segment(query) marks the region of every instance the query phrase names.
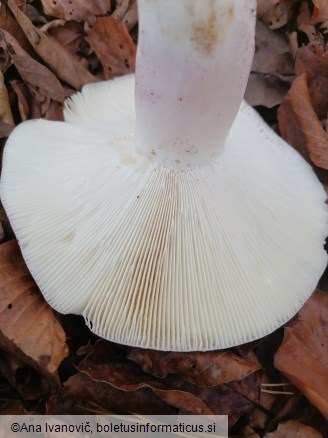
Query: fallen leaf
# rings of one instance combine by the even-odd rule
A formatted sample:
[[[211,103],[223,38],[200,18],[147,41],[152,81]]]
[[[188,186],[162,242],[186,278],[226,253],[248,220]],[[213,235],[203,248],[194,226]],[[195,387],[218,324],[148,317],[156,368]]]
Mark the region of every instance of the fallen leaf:
[[[42,376],[33,369],[20,361],[13,355],[7,353],[0,357],[0,373],[11,385],[21,395],[24,400],[36,400],[49,394],[50,388],[49,382]]]
[[[91,1],[77,0],[70,0],[68,3],[67,0],[41,0],[44,10],[45,14],[59,18],[63,19],[66,21],[87,21],[93,16],[104,15],[111,10],[111,0],[95,0]]]
[[[280,32],[271,30],[262,22],[258,19],[256,27],[256,49],[250,76],[247,86],[245,97],[248,103],[254,106],[262,105],[271,108],[279,104],[288,91],[292,79],[294,74],[294,64],[288,40]]]
[[[61,362],[67,355],[68,351],[65,339],[65,334],[49,305],[45,302],[29,272],[21,255],[17,241],[10,241],[0,245],[0,347],[14,355],[21,361],[31,366],[43,374],[56,378],[57,369]]]
[[[201,386],[216,386],[221,384],[243,379],[261,368],[258,363],[242,358],[229,351],[215,351],[188,353],[166,352],[151,350],[146,350],[133,347],[128,355],[129,359],[139,364],[144,371],[160,378],[166,377],[172,373],[178,374],[191,383]]]
[[[280,28],[286,24],[288,20],[288,16],[293,6],[293,0],[258,0],[258,16],[268,25],[270,29],[276,29]]]
[[[30,95],[27,86],[15,80],[10,82],[11,87],[15,93],[17,97],[18,101],[18,107],[21,119],[21,121],[25,121],[28,120],[30,113]]]
[[[301,391],[308,399],[322,414],[328,420],[328,364],[327,360],[328,352],[328,295],[317,290],[302,308],[299,312],[297,322],[290,327],[285,328],[284,341],[275,356],[275,367]]]
[[[111,16],[117,20],[122,22],[129,31],[136,25],[138,19],[137,4],[137,0],[118,0],[116,3],[116,8]]]
[[[312,18],[308,3],[304,1],[302,3],[301,1],[299,12],[297,18],[297,26],[298,32],[303,32],[307,37],[309,42],[314,42],[312,41],[320,40],[320,34],[318,33],[317,32],[315,27],[312,22]]]
[[[48,33],[51,37],[55,38],[64,48],[74,56],[77,57],[82,45],[84,41],[84,34],[83,27],[80,23],[72,22],[66,22],[62,20],[55,20],[42,27],[43,31]]]
[[[14,16],[8,7],[4,2],[0,2],[0,29],[4,30],[14,36],[17,41],[21,47],[31,55],[32,53],[32,48],[27,39],[23,31],[17,22]]]
[[[282,423],[280,423],[276,431],[265,435],[265,438],[288,438],[292,437],[303,438],[324,438],[321,434],[311,427],[307,426],[300,422],[292,420]]]
[[[115,388],[108,383],[95,380],[85,373],[80,373],[69,378],[64,385],[64,400],[93,401],[104,408],[109,409],[116,413],[134,413],[151,415],[160,413],[163,415],[168,415],[177,413],[177,411],[155,395],[153,391],[149,388],[144,388],[134,391],[126,391]]]
[[[103,17],[98,19],[92,26],[89,26],[86,39],[97,55],[103,67],[105,79],[108,79],[133,72],[135,68],[136,47],[125,26],[121,23],[111,17]]]
[[[150,375],[143,372],[135,363],[128,361],[120,355],[115,345],[104,341],[98,341],[95,345],[85,359],[79,365],[79,370],[85,373],[94,380],[108,383],[115,388],[126,391],[136,391],[142,389],[149,388],[159,397],[171,405],[186,412],[196,414],[209,415],[213,413],[201,400],[194,395],[179,388],[177,390],[169,387],[164,380],[160,380]]]
[[[285,140],[297,147],[291,138],[290,129],[290,123],[292,119],[298,123],[304,140],[307,151],[312,162],[317,166],[321,168],[328,169],[328,137],[322,126],[318,117],[312,105],[310,92],[308,86],[308,78],[306,72],[298,76],[294,81],[284,103],[278,111],[279,128],[281,133]],[[295,138],[297,144],[302,144],[302,140]]]
[[[260,434],[259,436],[251,427],[247,426],[245,426],[242,431],[240,437],[241,438],[260,438]]]
[[[315,24],[324,22],[328,20],[328,4],[326,0],[312,0],[314,7],[312,19],[314,23]]]
[[[15,126],[11,110],[9,102],[9,98],[6,86],[5,87],[4,78],[2,73],[0,70],[0,138],[4,137],[8,137],[11,132]]]
[[[18,7],[13,0],[8,0],[8,4],[10,8],[24,32],[30,43],[36,52],[58,77],[79,91],[84,84],[94,82],[97,80],[87,69],[82,63],[77,60],[62,46],[56,41],[33,25],[29,19]]]
[[[23,80],[28,84],[38,88],[40,94],[44,96],[60,102],[63,102],[65,98],[64,91],[60,83],[57,78],[49,69],[32,58],[27,52],[23,50],[13,36],[3,30],[0,36],[0,45],[10,47],[12,61],[17,69]]]

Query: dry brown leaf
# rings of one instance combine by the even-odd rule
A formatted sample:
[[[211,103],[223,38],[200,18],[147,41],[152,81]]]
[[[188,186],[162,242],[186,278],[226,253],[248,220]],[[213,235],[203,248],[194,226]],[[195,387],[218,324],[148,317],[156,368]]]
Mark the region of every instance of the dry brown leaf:
[[[298,149],[304,149],[301,146],[304,140],[307,151],[312,162],[317,166],[324,169],[328,169],[328,137],[322,126],[318,117],[312,105],[310,92],[308,86],[308,78],[305,72],[295,79],[285,101],[280,107],[278,115],[280,132],[285,139]],[[290,123],[294,118],[295,126],[300,125],[296,129],[299,135],[303,136],[303,139],[298,139],[296,135],[292,134],[295,138],[291,140],[291,131],[293,128]],[[303,156],[307,154],[303,153]]]
[[[23,50],[13,36],[3,30],[0,39],[0,46],[5,46],[10,47],[12,61],[16,67],[23,80],[28,84],[38,88],[39,93],[43,95],[59,102],[63,102],[65,98],[64,91],[60,83],[57,78],[49,69],[32,58],[27,52]]]
[[[260,434],[259,436],[251,427],[247,426],[245,426],[242,431],[240,437],[241,438],[260,438]]]
[[[49,0],[41,0],[45,13],[52,16],[63,19],[66,21],[88,21],[91,17],[100,15],[104,15],[111,10],[111,0],[95,0],[91,1],[79,0],[55,0],[57,1]]]
[[[38,289],[25,264],[16,241],[10,241],[0,245],[0,347],[19,358],[23,362],[33,367],[43,374],[55,377],[59,365],[68,353],[64,332],[50,307],[39,293]]]
[[[245,97],[248,103],[254,106],[262,105],[271,108],[276,105],[280,104],[281,100],[286,94],[290,86],[291,79],[294,73],[294,62],[292,57],[288,40],[279,32],[271,30],[262,22],[258,20],[256,28],[256,50],[254,58],[250,77],[247,86]]]
[[[10,8],[31,44],[36,52],[58,77],[79,91],[84,84],[94,82],[97,80],[87,69],[83,64],[76,59],[62,46],[56,41],[33,25],[29,19],[18,7],[13,0],[8,0],[8,4]]]
[[[4,30],[11,34],[18,42],[21,47],[30,54],[32,54],[32,49],[23,31],[17,22],[17,21],[8,7],[4,2],[0,2],[0,29]]]
[[[108,383],[94,380],[85,373],[80,373],[69,378],[64,385],[65,390],[64,395],[64,400],[91,401],[96,403],[102,407],[117,413],[123,412],[143,414],[151,415],[160,413],[164,415],[174,414],[178,412],[154,394],[152,390],[145,387],[135,391],[126,391],[115,388]],[[55,413],[65,413],[61,411],[61,402],[55,409]]]
[[[322,23],[328,20],[328,2],[325,0],[312,0],[312,1],[314,5],[314,9],[312,19],[315,24],[320,23]]]
[[[29,119],[30,111],[30,95],[29,93],[26,85],[14,80],[10,82],[11,87],[15,93],[17,97],[18,101],[18,107],[21,119],[21,121],[25,121]]]
[[[258,16],[272,29],[277,29],[287,24],[289,14],[293,6],[293,0],[258,0]]]
[[[65,22],[62,20],[55,20],[42,27],[42,30],[50,35],[54,38],[74,56],[77,57],[84,40],[84,32],[83,27],[80,23],[72,22]]]
[[[79,370],[85,373],[94,380],[108,383],[116,389],[127,391],[136,391],[149,388],[159,397],[171,405],[186,412],[197,414],[209,415],[213,413],[201,400],[194,395],[179,388],[176,390],[167,386],[165,382],[145,373],[134,363],[125,360],[113,344],[103,341],[99,341],[95,345],[85,359],[79,364]]]
[[[15,125],[14,122],[9,102],[8,92],[4,82],[4,78],[2,73],[0,70],[0,138],[4,137],[8,137]]]
[[[126,26],[129,31],[134,28],[138,21],[138,15],[137,2],[136,0],[132,0],[132,3],[130,0],[130,5],[122,20],[123,24]]]
[[[285,329],[284,339],[282,344],[275,356],[275,367],[292,382],[309,400],[322,414],[328,420],[328,364],[327,360],[328,354],[328,295],[317,290],[299,312],[297,322],[293,325]]]
[[[279,424],[278,429],[274,432],[266,434],[264,438],[289,438],[293,437],[298,438],[323,438],[322,434],[317,431],[311,427],[307,426],[300,422],[292,420]]]
[[[191,383],[201,386],[216,386],[221,384],[243,379],[261,368],[258,363],[242,358],[229,351],[216,351],[189,353],[163,352],[152,350],[146,350],[133,347],[128,355],[129,359],[139,364],[144,371],[160,378],[166,377],[172,373],[178,374]]]
[[[124,25],[111,17],[101,17],[87,30],[87,35],[86,39],[97,55],[103,67],[105,79],[108,79],[133,72],[135,68],[136,47],[129,33]]]
[[[297,18],[297,29],[307,35],[309,41],[312,42],[320,38],[319,34],[317,32],[315,27],[312,22],[312,18],[308,3],[304,1],[301,4]]]

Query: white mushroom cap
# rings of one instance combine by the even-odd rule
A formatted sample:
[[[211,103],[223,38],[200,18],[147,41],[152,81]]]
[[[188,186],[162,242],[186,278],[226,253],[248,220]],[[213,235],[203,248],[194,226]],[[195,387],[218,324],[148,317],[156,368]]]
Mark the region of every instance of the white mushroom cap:
[[[328,260],[323,245],[327,232],[328,211],[325,203],[326,195],[311,168],[300,155],[276,135],[246,103],[242,103],[227,139],[222,131],[217,151],[212,152],[216,130],[212,127],[213,135],[205,129],[208,122],[205,116],[193,123],[208,136],[203,148],[197,141],[198,132],[194,125],[188,138],[189,118],[177,136],[181,141],[169,142],[166,132],[176,135],[180,111],[175,107],[176,119],[169,116],[170,99],[160,99],[164,92],[158,93],[157,105],[151,100],[140,103],[144,91],[148,97],[147,81],[141,78],[137,85],[137,112],[134,98],[135,80],[132,75],[107,82],[89,85],[67,102],[66,122],[30,121],[17,126],[5,147],[1,189],[2,199],[29,268],[48,302],[59,312],[83,314],[91,330],[106,339],[128,345],[165,350],[188,351],[224,348],[254,340],[271,332],[291,318],[312,293]],[[255,1],[203,0],[209,9],[215,6],[217,15],[224,5],[231,7],[249,23]],[[172,6],[170,27],[175,4],[185,7],[198,4],[196,0],[165,1],[139,0],[140,13],[156,4]],[[193,88],[186,87],[184,94],[190,119],[199,97],[201,112],[205,103]],[[245,85],[236,71],[233,85],[226,77],[220,78],[238,101]],[[170,128],[158,132],[157,141],[155,131],[146,132],[147,118],[152,127],[161,115]],[[217,99],[220,111],[229,105],[225,99],[222,103],[213,88],[213,96],[205,95],[205,101]],[[145,58],[152,40],[140,39]],[[172,78],[170,87],[179,86],[180,74]],[[154,63],[155,75],[161,75],[161,61]],[[234,116],[232,108],[228,120],[217,119],[225,127]],[[236,39],[233,46],[244,53],[243,43]],[[212,54],[203,56],[210,61],[212,72]],[[146,23],[141,20],[141,31],[146,30]],[[237,67],[243,71],[245,60]],[[139,105],[146,105],[139,114]]]

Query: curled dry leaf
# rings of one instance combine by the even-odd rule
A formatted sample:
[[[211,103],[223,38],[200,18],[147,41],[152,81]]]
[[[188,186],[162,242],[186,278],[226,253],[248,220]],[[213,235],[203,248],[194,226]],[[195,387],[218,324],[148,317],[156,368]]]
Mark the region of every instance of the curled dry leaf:
[[[111,10],[111,0],[95,0],[91,1],[79,0],[70,0],[68,3],[67,0],[41,0],[45,13],[52,16],[63,19],[66,21],[79,21],[77,22],[88,21],[92,16],[104,15]]]
[[[8,94],[7,89],[4,82],[4,78],[2,73],[0,70],[0,138],[7,137],[15,126],[13,118],[10,107]]]
[[[97,55],[103,67],[105,79],[107,79],[133,72],[135,68],[136,47],[129,33],[124,25],[111,17],[101,17],[88,29],[86,39]]]
[[[324,438],[321,434],[311,427],[304,424],[300,422],[292,420],[282,423],[280,423],[276,431],[265,435],[265,438],[287,438],[291,437],[304,438]]]
[[[117,0],[117,6],[115,10],[112,14],[112,17],[119,21],[124,22],[122,23],[128,28],[126,29],[130,30],[134,27],[137,22],[138,18],[137,7],[137,0]]]
[[[104,341],[99,341],[83,361],[79,364],[79,370],[85,373],[94,380],[108,383],[114,388],[125,391],[137,391],[141,389],[150,389],[159,397],[171,405],[179,409],[195,414],[209,415],[213,413],[200,399],[188,391],[184,391],[179,388],[170,388],[165,381],[157,379],[141,370],[136,364],[129,361],[120,356],[113,345]]]
[[[21,121],[25,121],[28,120],[30,112],[30,96],[27,87],[23,84],[15,80],[11,81],[10,82],[11,88],[12,88],[16,95],[17,96],[19,113],[20,113]]]
[[[328,137],[322,126],[318,117],[312,105],[311,97],[308,85],[308,78],[305,72],[296,78],[287,96],[281,106],[278,113],[279,127],[281,133],[284,139],[294,145],[306,158],[307,153],[311,161],[317,166],[324,169],[328,169]],[[304,149],[305,144],[306,150]]]
[[[69,378],[64,385],[64,400],[77,400],[81,402],[82,400],[91,401],[103,407],[117,413],[126,412],[131,413],[148,414],[148,415],[161,413],[163,415],[175,414],[176,410],[171,407],[166,403],[156,396],[152,390],[147,388],[142,388],[135,391],[126,391],[115,388],[108,383],[101,381],[97,381],[93,379],[85,373],[80,373]],[[55,409],[55,413],[59,413],[60,409],[60,404]]]
[[[11,57],[12,61],[22,78],[27,84],[37,88],[40,94],[44,96],[62,103],[65,98],[64,91],[58,79],[49,69],[32,58],[27,52],[22,49],[14,37],[3,30],[0,36],[0,46],[5,46],[10,47]]]
[[[312,0],[314,7],[312,20],[313,19],[314,24],[326,22],[328,19],[328,4],[326,0]]]
[[[31,55],[33,51],[31,46],[28,41],[23,31],[12,13],[8,7],[4,2],[0,2],[0,29],[4,30],[14,36],[17,41],[21,47]]]
[[[293,6],[293,0],[258,0],[258,16],[268,25],[270,29],[277,29],[287,24],[289,14]]]
[[[128,356],[129,359],[139,364],[144,371],[160,378],[166,377],[172,373],[178,374],[189,382],[201,386],[216,386],[221,384],[243,379],[261,368],[258,363],[240,357],[229,351],[216,351],[187,353],[165,352],[132,348]]]
[[[317,290],[299,312],[297,322],[293,325],[285,329],[284,339],[282,344],[275,356],[275,367],[292,382],[324,416],[328,421],[328,365],[327,361],[328,351],[328,295]]]
[[[56,378],[57,369],[61,362],[68,355],[68,349],[65,340],[65,334],[49,305],[45,301],[41,295],[25,264],[16,241],[10,241],[0,246],[0,347],[14,355],[23,362],[31,366],[43,374]]]
[[[289,89],[291,78],[294,73],[294,64],[288,40],[279,32],[271,30],[262,22],[258,20],[256,28],[256,49],[251,72],[246,91],[245,97],[248,103],[254,106],[262,105],[270,108],[279,104]]]
[[[45,26],[43,26],[43,30],[48,32],[51,37],[55,38],[63,47],[75,57],[77,57],[81,47],[84,41],[84,33],[82,24],[74,22],[65,22],[62,20],[55,20],[50,22]]]
[[[29,18],[21,11],[13,0],[8,0],[8,4],[16,19],[36,52],[58,77],[76,89],[80,89],[84,84],[94,82],[97,80],[88,70],[83,64],[76,59],[59,43],[33,25]]]

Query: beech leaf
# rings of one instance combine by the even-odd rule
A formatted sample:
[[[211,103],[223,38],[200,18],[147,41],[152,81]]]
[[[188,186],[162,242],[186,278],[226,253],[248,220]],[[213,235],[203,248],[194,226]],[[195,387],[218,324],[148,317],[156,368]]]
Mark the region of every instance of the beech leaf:
[[[310,92],[308,86],[308,78],[306,73],[302,73],[295,79],[287,96],[287,101],[299,124],[301,132],[304,137],[306,147],[311,161],[317,166],[328,170],[328,136],[322,127],[319,119],[312,105]],[[289,131],[288,124],[285,120],[284,107],[283,105],[279,112],[279,126],[284,137],[288,142],[288,131]],[[287,132],[285,137],[284,132]]]
[[[323,438],[321,434],[311,427],[304,424],[298,421],[290,420],[284,423],[280,423],[276,431],[268,434],[266,434],[264,438],[287,438],[291,437],[304,438]]]
[[[103,15],[110,11],[111,7],[111,0],[95,0],[91,1],[79,0],[71,0],[68,4],[67,0],[41,0],[45,13],[52,16],[63,19],[67,21],[85,21],[89,20],[91,16]]]
[[[37,287],[28,270],[22,257],[17,241],[13,240],[0,245],[0,347],[14,355],[23,362],[33,367],[43,374],[56,378],[56,372],[61,362],[68,354],[68,349],[65,341],[66,336],[53,311],[40,294]]]
[[[8,4],[10,8],[31,44],[36,52],[52,70],[58,77],[76,89],[80,89],[85,84],[95,82],[96,79],[81,62],[76,59],[62,46],[56,41],[33,25],[29,18],[21,11],[13,0],[8,0]]]
[[[129,358],[140,365],[144,371],[160,378],[165,378],[168,374],[173,373],[178,374],[191,383],[201,386],[216,386],[221,384],[243,379],[261,368],[258,363],[240,357],[229,351],[216,351],[187,353],[165,352],[132,348],[128,356]]]
[[[131,37],[126,28],[123,24],[111,17],[101,17],[88,30],[86,39],[97,55],[103,67],[105,78],[108,79],[133,72],[135,68],[136,47]]]
[[[293,325],[285,329],[284,339],[282,344],[275,356],[274,362],[276,368],[298,388],[321,413],[328,421],[328,363],[327,359],[328,355],[328,295],[317,290],[302,308],[299,312],[297,322]]]
[[[8,92],[4,82],[4,78],[2,73],[0,70],[0,138],[8,136],[14,127],[14,122],[9,102]]]

